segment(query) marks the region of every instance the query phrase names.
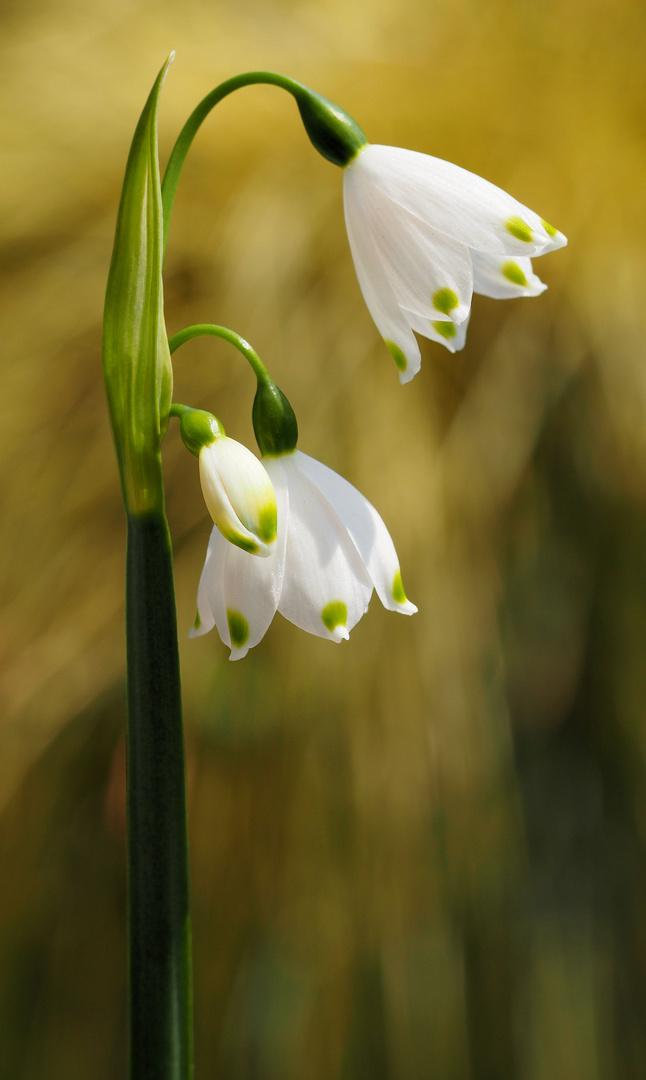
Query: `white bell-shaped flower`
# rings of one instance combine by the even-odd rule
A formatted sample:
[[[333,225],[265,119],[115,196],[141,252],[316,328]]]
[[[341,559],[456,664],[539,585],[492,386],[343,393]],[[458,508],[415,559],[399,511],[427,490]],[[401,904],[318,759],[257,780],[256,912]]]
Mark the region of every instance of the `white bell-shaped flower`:
[[[464,346],[473,291],[495,298],[537,295],[546,288],[533,272],[530,259],[566,245],[566,238],[532,211],[493,184],[449,162],[407,149],[367,144],[344,169],[344,207],[349,240],[359,282],[369,310],[398,367],[401,382],[410,381],[420,368],[420,351],[413,331],[441,343],[454,352]]]
[[[212,530],[198,591],[198,615],[190,636],[203,635],[216,626],[223,642],[231,648],[231,660],[240,659],[263,638],[277,610],[297,626],[313,634],[335,641],[346,639],[367,608],[374,587],[386,608],[411,615],[418,609],[406,599],[394,544],[380,516],[360,492],[335,472],[298,450],[275,457],[262,458],[276,493],[278,513],[278,537],[267,559],[260,560],[227,542],[219,530]]]
[[[202,446],[199,452],[199,475],[205,502],[219,534],[233,545],[252,555],[269,556],[277,537],[277,516],[276,499],[270,478],[259,459],[243,445],[225,435],[218,435],[211,443]]]

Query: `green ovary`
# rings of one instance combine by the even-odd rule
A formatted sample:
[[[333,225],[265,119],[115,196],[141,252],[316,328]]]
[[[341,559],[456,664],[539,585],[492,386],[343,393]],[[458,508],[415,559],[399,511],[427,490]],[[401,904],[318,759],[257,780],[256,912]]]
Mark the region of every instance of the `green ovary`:
[[[431,325],[441,336],[448,340],[454,338],[456,335],[456,327],[452,322],[438,321],[434,321]]]
[[[332,601],[326,605],[322,610],[321,615],[322,620],[327,629],[331,632],[339,625],[345,626],[347,622],[347,605],[342,601]]]
[[[385,340],[385,344],[392,356],[397,368],[401,371],[405,371],[407,367],[407,360],[401,348],[391,341]]]
[[[238,648],[242,648],[248,640],[249,634],[249,626],[247,621],[241,613],[232,609],[227,609],[227,619],[231,641],[232,645]]]
[[[400,570],[397,570],[394,576],[392,588],[392,592],[393,598],[397,603],[402,604],[406,603],[407,599],[404,589]]]
[[[527,243],[531,242],[533,237],[532,229],[523,219],[518,216],[511,216],[505,223],[505,227],[510,234],[521,241]]]
[[[502,273],[511,283],[523,287],[528,287],[528,282],[524,273],[517,263],[510,261],[502,265]]]
[[[437,291],[433,297],[433,304],[436,309],[442,313],[448,315],[453,310],[459,306],[459,300],[457,295],[452,289],[445,287]]]

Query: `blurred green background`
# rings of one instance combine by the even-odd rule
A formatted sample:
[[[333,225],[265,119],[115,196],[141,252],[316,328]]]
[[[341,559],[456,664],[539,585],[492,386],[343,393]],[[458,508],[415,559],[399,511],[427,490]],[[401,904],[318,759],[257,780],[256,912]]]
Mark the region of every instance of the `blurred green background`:
[[[253,66],[281,69],[344,105],[374,141],[402,145],[451,159],[507,189],[568,234],[570,247],[535,264],[550,290],[540,299],[498,302],[476,297],[466,349],[455,357],[425,341],[422,373],[404,389],[363,305],[344,233],[340,175],[311,149],[290,97],[271,87],[247,88],[219,106],[198,137],[181,183],[170,236],[166,281],[168,332],[200,320],[229,324],[253,342],[298,412],[302,448],[344,474],[375,503],[392,531],[417,616],[399,620],[374,602],[346,645],[308,637],[277,616],[263,644],[235,665],[215,634],[187,641],[209,529],[194,464],[172,428],[165,444],[168,510],[174,542],[186,718],[194,911],[197,1075],[204,1080],[624,1080],[646,1076],[646,361],[645,355],[646,13],[639,0],[528,3],[524,0],[191,0],[5,1],[0,12],[3,93],[1,515],[3,596],[0,629],[0,1076],[13,1080],[117,1080],[125,1075],[125,1001],[123,516],[99,370],[102,303],[121,179],[134,125],[157,70],[172,47],[178,51],[163,92],[159,137],[164,160],[189,109],[219,80]],[[231,435],[251,445],[252,374],[226,344],[203,339],[176,355],[176,398],[217,412]]]

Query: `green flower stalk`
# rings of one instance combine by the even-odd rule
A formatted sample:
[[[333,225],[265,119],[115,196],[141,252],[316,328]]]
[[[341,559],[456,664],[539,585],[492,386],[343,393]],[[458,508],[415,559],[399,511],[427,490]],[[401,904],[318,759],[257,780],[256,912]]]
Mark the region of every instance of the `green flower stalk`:
[[[342,108],[312,89],[280,73],[268,71],[253,71],[234,76],[214,88],[196,107],[186,122],[175,144],[166,169],[162,185],[164,212],[164,226],[165,242],[167,238],[170,218],[181,170],[195,135],[213,108],[231,93],[243,87],[260,84],[273,85],[285,90],[294,97],[305,129],[313,145],[325,159],[344,169],[368,143],[366,136],[354,119]]]
[[[163,317],[162,261],[163,255],[163,219],[157,143],[157,116],[160,92],[172,55],[159,73],[136,129],[126,168],[105,302],[103,368],[127,519],[126,615],[128,686],[127,757],[130,1080],[188,1080],[192,1075],[192,1025],[189,884],[183,734],[171,544],[164,509],[161,443],[168,420],[172,386],[170,355]]]

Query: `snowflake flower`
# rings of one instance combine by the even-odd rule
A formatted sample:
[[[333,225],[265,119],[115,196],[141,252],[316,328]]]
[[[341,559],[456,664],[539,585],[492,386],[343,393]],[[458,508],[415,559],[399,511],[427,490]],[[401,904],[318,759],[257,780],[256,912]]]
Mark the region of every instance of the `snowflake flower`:
[[[346,638],[366,610],[374,587],[386,608],[411,615],[418,609],[406,599],[394,544],[379,514],[357,489],[326,466],[296,449],[273,457],[262,457],[275,491],[278,511],[277,541],[266,558],[261,560],[228,542],[217,528],[213,529],[198,590],[198,614],[190,636],[203,635],[216,626],[223,642],[231,649],[230,660],[240,659],[263,638],[277,610],[295,625],[308,632],[338,642]]]
[[[534,212],[491,183],[449,162],[405,149],[369,144],[362,147],[344,168],[344,208],[349,241],[361,289],[371,315],[397,365],[402,383],[411,380],[420,367],[420,351],[413,331],[438,342],[454,352],[464,346],[473,291],[495,298],[539,295],[546,287],[532,271],[531,258],[564,246],[567,239]]]

